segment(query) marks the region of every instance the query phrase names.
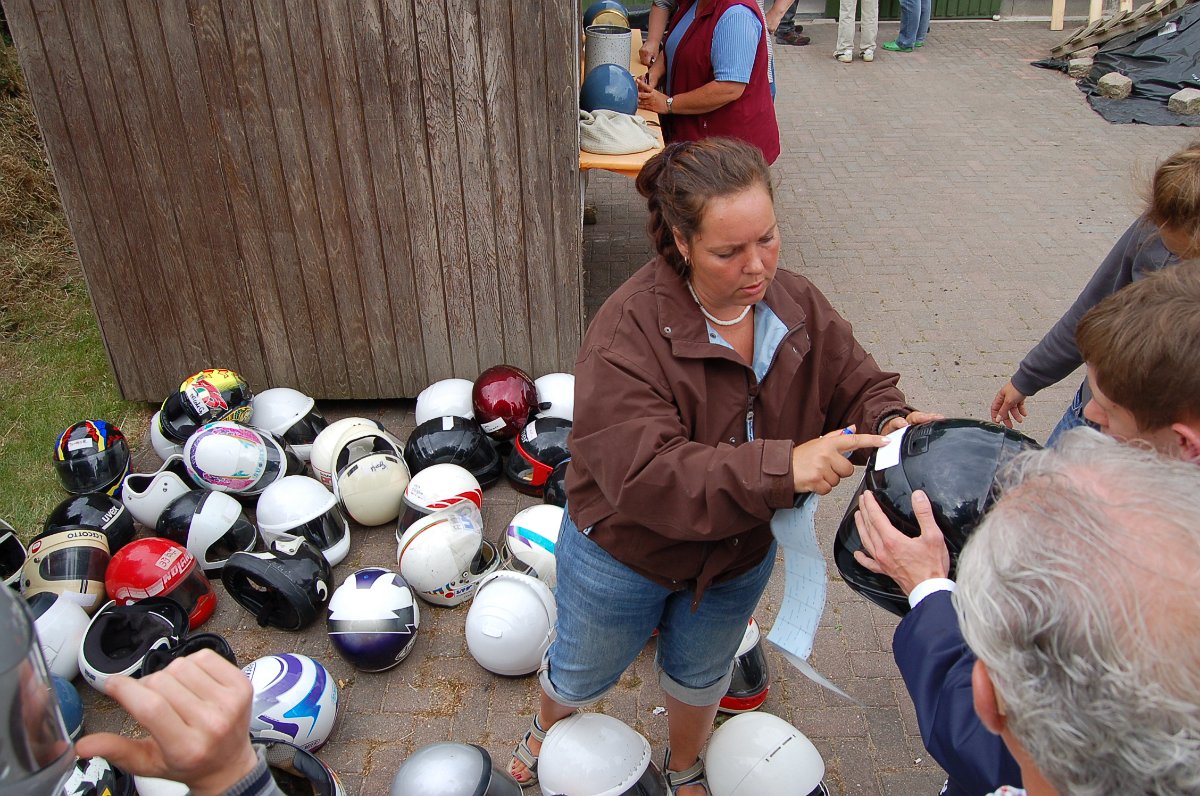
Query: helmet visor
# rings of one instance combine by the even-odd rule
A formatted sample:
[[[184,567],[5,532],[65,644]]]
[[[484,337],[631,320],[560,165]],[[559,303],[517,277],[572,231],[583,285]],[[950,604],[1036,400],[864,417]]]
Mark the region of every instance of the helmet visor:
[[[78,546],[52,551],[39,564],[39,574],[45,581],[92,581],[103,582],[108,564],[111,557],[108,552],[98,547],[88,546]]]
[[[119,482],[128,471],[129,461],[128,449],[123,440],[105,451],[94,451],[86,453],[74,453],[64,460],[55,459],[55,467],[64,486],[73,494],[82,494],[92,492],[104,492],[115,483]]]
[[[6,522],[0,521],[0,581],[5,585],[10,585],[17,582],[27,558],[27,553],[25,548],[10,526]]]
[[[222,565],[234,552],[248,552],[254,548],[257,537],[257,533],[253,524],[243,515],[239,515],[227,532],[212,543],[205,552],[202,562],[207,568]]]
[[[521,786],[507,773],[493,766],[491,770],[491,778],[482,796],[520,796],[523,792]]]
[[[649,763],[637,781],[623,792],[622,796],[667,796],[668,791],[665,779],[653,763]]]
[[[284,441],[293,446],[312,445],[319,433],[328,427],[328,422],[320,412],[314,408],[307,414],[299,419],[283,432],[281,436]]]
[[[263,738],[255,738],[253,742],[254,746],[263,750],[265,759],[272,775],[283,792],[310,794],[317,796],[333,796],[341,792],[336,775],[311,753],[291,743]]]
[[[180,581],[176,587],[162,594],[183,607],[189,616],[193,616],[200,601],[207,596],[212,594],[212,589],[210,583],[202,573],[200,567],[196,566]]]
[[[346,537],[348,530],[348,522],[340,507],[335,505],[323,514],[289,531],[289,535],[298,535],[315,545],[322,551],[328,550],[336,545]]]

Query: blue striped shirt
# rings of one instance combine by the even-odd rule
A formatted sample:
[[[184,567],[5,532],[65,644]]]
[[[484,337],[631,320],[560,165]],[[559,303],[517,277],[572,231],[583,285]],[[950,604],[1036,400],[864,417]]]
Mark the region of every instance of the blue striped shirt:
[[[748,84],[753,70],[757,48],[763,32],[763,24],[757,15],[746,6],[731,6],[717,22],[710,51],[715,80]],[[679,42],[694,21],[696,5],[692,5],[668,36],[665,47],[667,63],[672,64]],[[670,70],[668,70],[666,94],[672,94]]]

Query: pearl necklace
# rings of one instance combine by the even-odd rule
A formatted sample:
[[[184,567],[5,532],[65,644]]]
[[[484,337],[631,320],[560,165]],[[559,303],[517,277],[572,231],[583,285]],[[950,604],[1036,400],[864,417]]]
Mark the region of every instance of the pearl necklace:
[[[723,320],[718,318],[713,315],[704,307],[691,284],[689,280],[686,284],[691,295],[705,318],[716,325],[724,327],[730,327],[736,325],[745,319],[750,310],[753,305],[746,305],[743,310],[737,317],[730,320]]]

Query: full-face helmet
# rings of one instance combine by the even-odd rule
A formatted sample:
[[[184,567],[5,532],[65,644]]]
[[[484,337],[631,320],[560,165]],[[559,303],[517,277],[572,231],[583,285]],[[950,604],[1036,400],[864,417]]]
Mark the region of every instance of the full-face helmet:
[[[312,446],[316,438],[329,424],[315,405],[314,399],[294,389],[280,387],[266,390],[254,396],[252,403],[253,411],[251,424],[255,427],[272,433],[291,446],[298,457],[305,462],[309,460]]]
[[[383,426],[377,421],[359,417],[351,417],[338,420],[330,424],[316,436],[310,451],[309,465],[315,477],[324,485],[332,490],[332,483],[338,444],[346,433],[352,429],[384,431]]]
[[[151,446],[161,460],[165,461],[171,457],[177,455],[182,456],[183,449],[181,444],[167,438],[163,433],[160,419],[161,411],[156,411],[150,419],[148,434]]]
[[[260,626],[272,626],[287,630],[300,630],[310,624],[329,600],[332,572],[327,561],[315,547],[303,538],[276,539],[265,553],[236,553],[230,557],[222,571],[222,581],[228,593],[241,605],[253,614]]]
[[[190,655],[205,649],[215,652],[233,665],[237,665],[236,655],[226,639],[220,634],[203,632],[186,636],[171,646],[160,646],[150,651],[145,657],[142,667],[142,675],[145,676],[164,669],[178,658]]]
[[[419,520],[402,533],[397,531],[398,546],[397,559],[401,575],[422,598],[435,605],[454,606],[472,598],[479,580],[499,567],[499,557],[494,546],[483,539],[483,520],[479,509],[468,501],[435,512]]]
[[[270,771],[272,778],[284,793],[306,796],[345,796],[345,791],[335,771],[312,753],[292,743],[286,741],[259,736],[252,739],[252,746],[257,751],[261,751]]]
[[[899,440],[899,463],[876,469],[877,454],[872,454],[862,480],[843,517],[834,542],[834,560],[843,578],[855,591],[886,610],[901,616],[910,611],[906,595],[891,578],[869,571],[854,559],[853,552],[863,548],[853,517],[863,490],[871,490],[888,519],[903,533],[916,538],[921,533],[912,508],[911,497],[914,490],[923,490],[931,502],[934,517],[950,551],[952,572],[963,545],[994,500],[993,483],[1000,468],[1018,453],[1040,447],[1033,439],[996,423],[965,419],[948,419],[907,427]]]
[[[465,631],[469,651],[481,666],[496,674],[515,676],[528,674],[538,669],[545,653],[554,637],[557,615],[555,598],[546,584],[529,575],[500,570],[481,579],[467,616]]]
[[[411,588],[398,574],[380,567],[370,567],[353,572],[335,591],[328,605],[327,626],[332,646],[344,659],[362,671],[377,672],[389,669],[403,661],[410,653],[416,640],[420,619],[419,607]]]
[[[554,505],[542,504],[524,509],[516,514],[507,528],[502,556],[505,568],[535,576],[551,588],[556,587],[556,547],[565,510]]]
[[[196,559],[206,574],[218,573],[232,553],[254,550],[258,533],[243,511],[240,503],[228,494],[203,490],[193,490],[179,497],[168,506],[157,523],[156,534],[186,548]]]
[[[133,777],[123,770],[113,765],[103,758],[94,757],[87,759],[77,759],[69,777],[62,783],[60,791],[53,796],[110,796],[133,796]]]
[[[280,654],[261,657],[244,667],[243,671],[250,680],[254,692],[250,730],[255,738],[288,741],[310,752],[318,749],[327,741],[335,721],[338,704],[338,690],[336,682],[323,665],[309,656],[296,654]]]
[[[159,412],[159,429],[168,442],[182,444],[203,425],[218,421],[227,421],[245,424],[251,421],[253,393],[248,384],[237,372],[226,369],[207,369],[194,374],[183,381],[177,391],[166,398]]]
[[[303,465],[289,446],[281,442],[271,434],[236,423],[221,421],[204,425],[187,440],[184,447],[184,461],[191,479],[203,488],[230,493],[240,497],[254,498],[268,486],[288,475],[301,473]]]
[[[105,575],[110,559],[107,538],[103,532],[85,528],[61,530],[35,538],[29,548],[29,554],[22,571],[21,592],[27,599],[44,592],[62,595],[78,604],[90,615],[97,611],[105,599]]]
[[[721,698],[718,708],[721,712],[737,714],[755,710],[763,704],[767,697],[770,684],[770,676],[769,667],[759,626],[751,616],[735,657],[731,683],[725,695]]]
[[[567,503],[566,486],[566,473],[571,459],[567,459],[555,466],[548,477],[544,488],[543,501],[547,504],[565,508]]]
[[[104,532],[108,540],[110,552],[114,553],[134,538],[135,532],[133,515],[123,503],[104,493],[97,492],[68,497],[56,506],[44,523],[43,531],[47,533],[67,528],[86,527]]]
[[[665,779],[651,760],[651,748],[645,738],[615,717],[597,713],[577,713],[554,724],[548,731],[539,756],[538,775],[544,793],[577,796],[665,796],[669,792]],[[788,791],[762,791],[762,793],[780,793]]]
[[[86,611],[76,602],[69,599],[64,595],[43,592],[30,597],[27,601],[34,620],[38,641],[47,665],[51,672],[68,680],[72,680],[79,674],[78,663],[79,649],[90,620]]]
[[[415,410],[415,425],[420,425],[435,418],[446,416],[455,416],[474,420],[474,412],[472,398],[473,383],[465,379],[452,378],[438,381],[431,384],[418,394]]]
[[[763,794],[786,793],[804,796],[828,796],[828,791],[822,780],[825,770],[823,759],[809,739],[786,721],[769,713],[755,712],[732,717],[713,732],[705,756],[707,777],[712,796],[759,796]]]
[[[572,373],[552,373],[541,376],[534,381],[538,401],[536,417],[552,417],[564,419],[569,422],[573,421],[575,379]]]
[[[304,538],[318,548],[331,566],[340,563],[348,554],[350,546],[350,532],[349,523],[332,493],[316,480],[305,476],[293,475],[284,478],[268,487],[260,496],[256,509],[256,518],[263,537],[269,544],[278,539]]]
[[[194,556],[183,546],[164,538],[152,537],[133,541],[114,556],[106,574],[105,581],[110,598],[124,606],[152,597],[166,597],[176,602],[187,612],[191,629],[198,627],[212,615],[216,605],[216,595]]]
[[[477,480],[483,489],[489,488],[499,480],[502,468],[500,456],[476,421],[454,416],[443,416],[420,424],[411,434],[405,448],[405,459],[410,471],[414,475],[431,466],[444,463],[458,465],[468,470]]]
[[[107,681],[114,675],[124,675],[136,678],[141,676],[144,659],[153,650],[178,644],[186,635],[188,627],[188,616],[179,604],[170,599],[162,597],[151,597],[125,606],[111,600],[93,617],[85,633],[78,655],[78,666],[86,681],[100,692],[105,693]]]
[[[404,491],[410,480],[409,470],[403,459],[402,447],[392,435],[376,430],[352,429],[346,432],[336,447],[332,484],[334,495],[349,515],[358,523],[368,526],[376,526],[395,521],[399,516],[403,501]]]
[[[28,557],[27,551],[13,527],[4,520],[0,520],[0,582],[5,586],[16,588],[20,587],[21,574]]]
[[[156,472],[147,474],[135,473],[126,476],[120,499],[137,522],[150,529],[155,528],[159,518],[168,505],[187,492],[198,488],[189,474],[182,455],[175,455],[167,458]]]
[[[85,420],[71,426],[61,433],[56,442],[53,458],[55,468],[62,486],[72,494],[101,492],[111,495],[118,495],[121,483],[129,468],[130,454],[127,442],[119,427],[103,420]]]
[[[493,439],[501,441],[514,438],[526,424],[537,406],[537,392],[532,380],[522,369],[509,365],[497,365],[487,369],[475,380],[472,395],[475,417],[483,431]]]
[[[442,742],[425,746],[417,750],[402,764],[393,781],[390,796],[520,796],[522,788],[508,773],[494,764],[489,753],[478,745],[452,742]]]
[[[465,468],[452,464],[434,464],[413,475],[404,493],[404,511],[397,526],[402,532],[419,519],[435,511],[464,502],[470,502],[480,509],[482,505],[482,488],[476,478]]]
[[[505,473],[511,485],[518,491],[528,495],[542,497],[547,482],[555,466],[570,458],[568,439],[572,425],[570,421],[555,417],[532,419],[521,431],[506,462]]]

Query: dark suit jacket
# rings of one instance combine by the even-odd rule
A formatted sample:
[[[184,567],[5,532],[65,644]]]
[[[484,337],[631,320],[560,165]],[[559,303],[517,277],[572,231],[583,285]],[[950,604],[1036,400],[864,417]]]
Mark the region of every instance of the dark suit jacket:
[[[944,768],[949,777],[947,796],[985,796],[1003,785],[1021,786],[1020,768],[999,737],[985,728],[974,711],[971,680],[975,657],[963,640],[949,591],[941,591],[928,595],[900,622],[893,639],[894,656],[915,708],[924,745],[936,762]]]

